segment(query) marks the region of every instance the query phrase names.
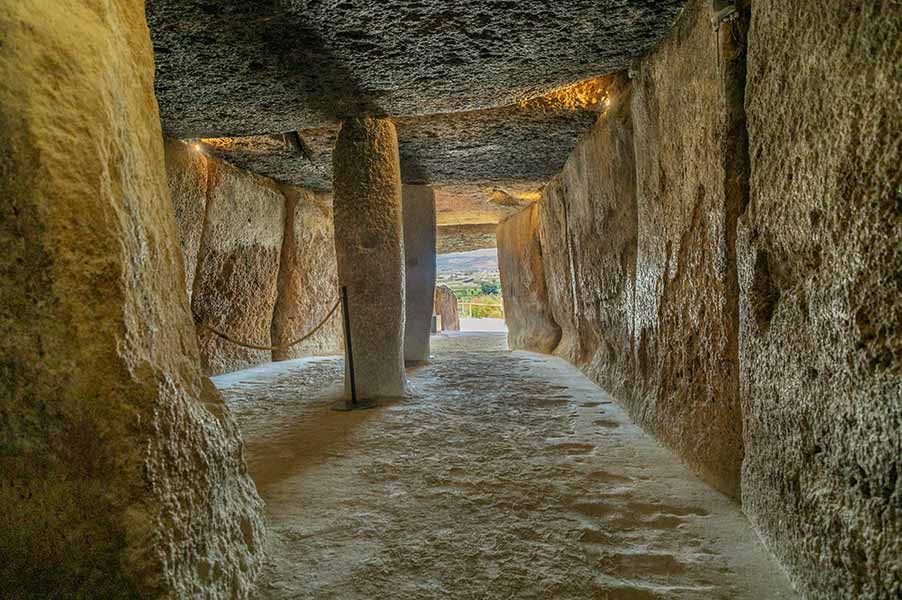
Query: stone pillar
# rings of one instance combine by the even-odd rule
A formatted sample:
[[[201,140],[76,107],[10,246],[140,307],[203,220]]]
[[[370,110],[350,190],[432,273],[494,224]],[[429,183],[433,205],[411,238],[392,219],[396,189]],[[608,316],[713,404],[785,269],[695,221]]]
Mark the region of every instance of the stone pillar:
[[[363,399],[402,396],[406,386],[403,361],[403,338],[405,315],[405,295],[402,229],[402,194],[397,137],[394,125],[389,120],[362,117],[345,120],[339,134],[334,153],[334,226],[339,285],[348,287],[352,341],[357,393]]]
[[[160,121],[153,90],[154,64],[142,0],[83,0],[65,5],[49,0],[0,2],[0,356],[0,588],[22,598],[73,597],[247,597],[261,561],[263,526],[260,501],[246,469],[237,425],[210,381],[201,375],[199,353],[188,301],[174,215],[167,184]]]
[[[435,194],[430,186],[405,185],[403,189],[403,223],[406,285],[406,318],[404,338],[404,358],[406,363],[414,364],[428,360],[430,348],[431,319],[433,312],[436,276],[436,237]]]

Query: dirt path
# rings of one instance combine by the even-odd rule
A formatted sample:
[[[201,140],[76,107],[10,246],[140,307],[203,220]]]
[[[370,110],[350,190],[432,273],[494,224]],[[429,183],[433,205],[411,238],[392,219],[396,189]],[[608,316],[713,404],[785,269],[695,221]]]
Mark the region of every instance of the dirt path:
[[[738,507],[699,481],[671,455],[633,425],[605,393],[564,362],[551,357],[504,351],[504,333],[444,335],[434,340],[435,362],[410,373],[411,398],[369,411],[342,414],[328,409],[338,394],[342,367],[338,358],[292,361],[214,378],[243,425],[250,469],[267,504],[270,534],[268,563],[260,584],[260,598],[373,599],[585,599],[718,598],[794,598],[782,571],[765,552]]]

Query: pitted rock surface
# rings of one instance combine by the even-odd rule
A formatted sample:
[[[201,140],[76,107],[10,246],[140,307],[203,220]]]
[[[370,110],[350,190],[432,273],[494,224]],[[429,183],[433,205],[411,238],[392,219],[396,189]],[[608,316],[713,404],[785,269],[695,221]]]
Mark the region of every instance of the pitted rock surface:
[[[271,325],[278,292],[277,284],[285,223],[285,199],[279,187],[270,181],[215,160],[209,160],[208,204],[192,299],[192,309],[197,323],[212,327],[245,343],[265,347],[271,344]],[[207,374],[219,374],[253,366],[271,360],[271,351],[247,348],[222,339],[204,327],[198,327],[198,337],[204,369]]]
[[[765,0],[754,4],[749,60],[748,119],[752,162],[751,209],[742,219],[738,238],[741,297],[741,391],[747,447],[742,476],[742,507],[805,595],[811,598],[902,598],[902,375],[902,230],[899,159],[902,136],[902,78],[898,77],[902,44],[900,10],[865,2],[858,8],[812,7],[809,2]],[[842,48],[842,52],[820,53],[825,47]]]
[[[434,313],[441,317],[441,331],[460,331],[460,325],[457,299],[452,289],[446,285],[438,285],[435,290]]]
[[[708,1],[692,0],[672,31],[657,49],[635,67],[632,81],[612,93],[612,106],[579,144],[561,175],[546,186],[542,206],[542,243],[551,304],[563,337],[555,353],[579,365],[587,374],[617,395],[637,421],[683,458],[697,473],[726,494],[737,497],[743,453],[742,426],[738,395],[736,258],[731,239],[742,198],[731,185],[744,181],[742,153],[729,145],[729,134],[740,129],[733,111],[743,105],[737,87],[722,83],[733,71],[733,60],[716,61],[718,45],[733,37],[712,35]]]
[[[559,171],[579,138],[592,126],[598,115],[595,110],[551,110],[513,106],[508,108],[424,117],[400,118],[394,120],[398,134],[402,179],[405,184],[447,185],[480,183],[501,185],[548,180]],[[212,138],[205,138],[200,142],[206,151],[237,166],[285,183],[320,191],[330,190],[332,181],[332,156],[338,132],[337,126],[281,134]]]
[[[334,165],[336,176],[333,208],[335,244],[339,285],[347,287],[349,325],[357,396],[364,399],[398,397],[404,394],[406,387],[403,354],[403,341],[405,322],[405,284],[402,215],[402,188],[398,163],[398,149],[395,129],[390,120],[367,118],[349,119],[343,124],[336,148]],[[345,390],[349,399],[351,390],[348,377]]]
[[[338,4],[319,0],[262,0],[251,3],[240,0],[147,0],[146,11],[155,49],[157,70],[156,87],[165,133],[178,137],[231,136],[283,132],[334,124],[341,118],[367,113],[392,117],[458,112],[506,106],[586,78],[622,70],[656,43],[675,20],[683,0],[574,0],[567,2],[462,0],[451,4],[444,0],[344,1]]]
[[[492,223],[485,223],[481,224],[472,224],[441,226],[437,228],[437,254],[445,254],[457,252],[466,252],[483,249],[495,248],[497,244],[496,237],[496,225]]]
[[[174,598],[245,599],[260,567],[264,540],[262,505],[245,466],[243,446],[236,422],[209,380],[202,376],[164,165],[164,148],[152,85],[153,61],[142,1],[85,0],[67,4],[44,0],[0,3],[0,235],[0,558],[0,598]]]
[[[208,159],[185,143],[175,140],[165,140],[165,156],[167,177],[183,260],[185,285],[189,302],[192,296],[193,285],[197,268],[197,260],[201,244],[207,203]]]
[[[311,333],[310,337],[289,347],[273,349],[272,356],[273,361],[288,360],[305,356],[339,354],[343,351],[343,324],[340,308],[326,319],[338,299],[338,283],[334,241],[331,199],[324,195],[310,192],[303,189],[283,186],[282,191],[286,201],[286,219],[278,276],[278,295],[273,311],[271,334],[273,345],[289,344]],[[312,332],[325,318],[326,322],[317,331]]]
[[[548,297],[541,245],[538,231],[539,215],[538,204],[533,204],[499,223],[497,227],[498,262],[503,297],[505,318],[508,329],[508,341],[511,349],[550,353],[554,350],[561,338],[561,329],[554,321]]]

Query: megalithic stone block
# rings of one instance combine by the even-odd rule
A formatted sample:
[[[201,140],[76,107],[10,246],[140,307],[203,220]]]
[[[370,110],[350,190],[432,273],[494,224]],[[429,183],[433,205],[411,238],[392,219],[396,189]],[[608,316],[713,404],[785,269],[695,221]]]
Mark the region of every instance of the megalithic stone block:
[[[238,426],[209,379],[202,376],[198,346],[189,307],[173,209],[167,184],[162,134],[153,90],[154,64],[142,0],[60,2],[0,2],[0,336],[0,598],[247,598],[259,567],[263,544],[262,504],[247,473]]]
[[[435,195],[432,187],[417,185],[404,185],[403,190],[403,224],[405,259],[406,303],[406,316],[404,342],[404,358],[406,363],[416,363],[425,361],[429,359],[431,322],[433,311],[436,277],[436,226]]]
[[[334,226],[339,285],[348,286],[351,329],[358,396],[362,399],[403,396],[406,386],[403,359],[403,338],[405,318],[405,294],[402,227],[402,194],[397,137],[394,125],[389,120],[361,117],[345,120],[337,140],[334,156]]]

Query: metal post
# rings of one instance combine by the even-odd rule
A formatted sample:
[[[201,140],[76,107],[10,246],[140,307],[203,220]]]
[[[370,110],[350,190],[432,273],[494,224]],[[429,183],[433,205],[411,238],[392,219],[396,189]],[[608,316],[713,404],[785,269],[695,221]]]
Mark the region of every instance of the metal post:
[[[341,294],[341,301],[343,310],[346,353],[347,357],[352,405],[356,407],[357,401],[352,344],[347,287],[342,285],[340,292]]]

